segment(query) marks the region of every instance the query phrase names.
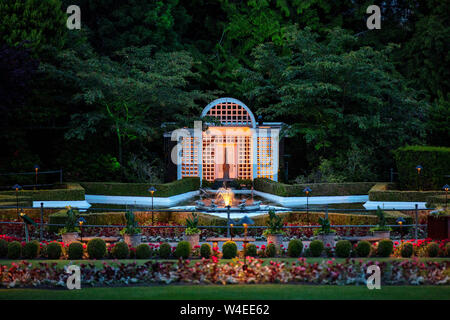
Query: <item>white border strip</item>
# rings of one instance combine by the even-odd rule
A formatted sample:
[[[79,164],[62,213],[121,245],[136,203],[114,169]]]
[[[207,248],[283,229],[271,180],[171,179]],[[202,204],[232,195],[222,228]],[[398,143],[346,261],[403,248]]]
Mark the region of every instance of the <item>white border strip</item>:
[[[374,201],[367,201],[364,205],[365,208],[369,210],[375,210],[379,207],[382,209],[394,209],[402,210],[415,209],[415,205],[418,204],[418,209],[427,209],[425,205],[427,203],[425,202],[394,202]]]
[[[44,208],[63,208],[69,206],[76,208],[83,209],[88,209],[92,205],[85,200],[81,200],[79,201],[33,201],[33,206],[34,208],[38,208],[42,205],[40,204],[43,203]]]
[[[118,196],[96,195],[85,195],[86,201],[90,203],[101,204],[134,205],[151,207],[152,203],[152,197],[122,196]],[[181,202],[188,200],[193,197],[199,194],[199,191],[193,191],[189,192],[170,197],[153,197],[153,205],[156,207],[168,207],[173,206]]]
[[[360,203],[368,201],[369,199],[368,195],[352,195],[350,196],[315,196],[309,197],[308,202],[310,204],[322,204],[345,203]],[[254,194],[281,205],[284,207],[295,207],[305,205],[307,204],[307,197],[283,197],[255,190]]]

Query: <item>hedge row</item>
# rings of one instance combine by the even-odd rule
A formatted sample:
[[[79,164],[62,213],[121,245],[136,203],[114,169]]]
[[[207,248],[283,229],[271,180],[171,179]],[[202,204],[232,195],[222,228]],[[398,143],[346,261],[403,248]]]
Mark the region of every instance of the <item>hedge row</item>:
[[[337,183],[324,183],[302,184],[289,185],[284,183],[276,182],[266,178],[256,178],[254,181],[254,189],[263,192],[285,197],[300,196],[305,196],[305,192],[303,191],[307,186],[312,190],[310,194],[312,196],[336,196],[359,195],[365,195],[377,183],[373,182],[359,182]]]
[[[328,217],[332,225],[376,225],[378,221],[377,215],[358,214],[330,213],[329,211]],[[284,224],[317,224],[319,217],[324,217],[326,213],[320,212],[290,212],[288,213],[283,213],[279,214]],[[391,224],[395,225],[397,217],[403,217],[407,224],[412,223],[412,218],[409,216],[398,211],[385,211],[385,216],[387,224]],[[269,219],[268,215],[260,215],[252,218],[256,225],[266,226]]]
[[[85,200],[85,191],[81,185],[77,183],[64,183],[66,184],[56,185],[54,189],[36,190],[19,190],[19,196],[21,196],[29,198],[33,201],[70,201]],[[0,192],[0,194],[7,195],[15,195],[15,190],[5,191]]]
[[[157,190],[154,194],[155,197],[168,197],[192,191],[198,190],[200,186],[200,179],[197,177],[189,177],[164,184],[134,183],[99,182],[80,182],[80,184],[85,190],[86,194],[95,195],[126,196],[150,196],[148,189],[153,185]]]
[[[450,173],[450,147],[415,146],[405,146],[394,151],[394,156],[399,176],[399,185],[401,190],[418,190],[418,184],[421,190],[441,190],[443,185],[449,182],[447,177],[444,177]],[[417,165],[421,165],[423,167],[418,180],[418,174],[416,168]]]
[[[389,183],[377,183],[369,192],[369,201],[391,201],[420,202],[424,202],[428,201],[430,197],[436,196],[445,195],[445,191],[412,191],[392,190],[395,188],[395,184]]]
[[[80,216],[84,217],[87,225],[126,225],[125,212],[97,212],[95,213],[81,214]],[[191,212],[170,213],[172,212],[155,212],[153,216],[155,223],[164,223],[168,224],[171,223],[177,225],[185,225],[187,218],[191,216]],[[226,224],[226,219],[206,214],[199,213],[198,216],[200,225],[222,226]],[[134,211],[136,221],[141,225],[150,225],[152,216],[150,211]],[[64,209],[50,215],[49,216],[49,224],[64,224],[67,217],[67,210]],[[62,227],[50,227],[50,231],[55,231]]]

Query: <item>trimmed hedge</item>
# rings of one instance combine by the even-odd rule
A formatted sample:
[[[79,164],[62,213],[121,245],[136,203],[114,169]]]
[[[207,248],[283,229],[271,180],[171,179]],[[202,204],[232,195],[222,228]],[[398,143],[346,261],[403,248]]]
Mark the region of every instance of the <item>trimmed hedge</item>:
[[[395,190],[395,184],[389,183],[377,183],[369,192],[369,201],[400,201],[413,202],[417,201],[420,202],[424,202],[428,201],[430,197],[436,196],[445,195],[445,191],[420,191],[408,190],[410,191]]]
[[[62,251],[62,247],[60,243],[56,242],[51,242],[53,243],[49,243],[46,247],[46,252],[48,259],[58,259],[61,257]]]
[[[27,242],[23,248],[22,250],[22,254],[24,258],[29,259],[33,259],[37,257],[39,253],[40,248],[40,244],[39,241],[35,240],[29,242]]]
[[[301,184],[290,185],[278,182],[265,178],[256,178],[253,183],[255,191],[256,190],[284,197],[291,197],[295,196],[300,197],[305,196],[304,190],[307,186],[311,188],[310,196],[335,196],[358,195],[364,195],[368,193],[371,188],[375,185],[375,182],[358,182],[336,183],[323,183]]]
[[[245,250],[245,254],[246,256],[255,257],[257,256],[257,248],[255,244],[251,243],[250,243],[246,245]]]
[[[368,257],[371,251],[371,245],[368,241],[364,240],[357,242],[356,251],[356,253],[358,257]]]
[[[275,257],[277,253],[277,249],[274,243],[269,243],[266,248],[265,253],[266,257]]]
[[[141,243],[143,244],[138,245],[136,249],[136,258],[139,259],[149,259],[152,255],[152,250],[151,250],[149,245],[145,243]]]
[[[88,242],[87,247],[88,254],[90,259],[99,259],[103,258],[106,254],[106,244],[104,240],[100,238],[94,238]]]
[[[389,239],[385,239],[380,241],[379,242],[377,250],[377,255],[381,257],[388,257],[392,254],[393,250],[393,242]]]
[[[161,244],[159,250],[159,255],[161,259],[166,259],[170,257],[172,253],[171,246],[166,242],[162,243]]]
[[[190,256],[191,252],[191,246],[189,242],[187,241],[180,241],[177,245],[177,246],[174,253],[175,255],[175,257],[180,258],[186,259]]]
[[[127,244],[123,242],[117,242],[111,251],[114,258],[119,259],[124,259],[128,258],[129,254],[129,248]],[[136,251],[136,257],[138,254],[137,249]]]
[[[237,253],[237,246],[235,242],[233,241],[227,241],[223,244],[222,249],[223,259],[231,259],[236,257]]]
[[[300,257],[301,254],[303,249],[303,244],[301,240],[297,239],[292,239],[288,244],[288,255],[291,257]]]
[[[322,241],[320,240],[315,240],[311,241],[309,249],[311,254],[313,257],[317,257],[321,256],[321,255],[324,250],[324,245]]]
[[[407,242],[401,245],[400,252],[402,257],[405,258],[409,258],[413,255],[414,251],[413,246],[411,243]]]
[[[336,252],[336,257],[345,258],[350,257],[352,246],[349,240],[341,240],[336,243],[335,253]]]
[[[422,190],[441,190],[442,186],[448,182],[445,176],[449,174],[450,170],[450,147],[419,146],[406,146],[393,151],[399,176],[399,185],[402,190],[417,190],[418,178],[418,174],[415,168],[420,164],[423,168],[420,175],[419,185]]]
[[[209,259],[211,255],[212,252],[211,247],[208,243],[205,243],[201,245],[200,250],[200,256],[203,258]]]
[[[6,256],[8,252],[8,242],[5,240],[4,239],[0,239],[0,258],[6,257]]]
[[[74,260],[78,260],[83,258],[83,254],[84,252],[83,248],[83,244],[79,242],[71,242],[68,248],[68,255],[69,259]]]
[[[21,244],[17,241],[13,241],[8,244],[8,249],[7,258],[10,259],[18,259],[21,257],[22,253],[22,248]]]
[[[150,197],[148,190],[153,185],[157,190],[154,194],[155,197],[168,197],[192,191],[198,190],[200,187],[200,179],[197,177],[187,177],[180,180],[177,180],[169,183],[163,184],[137,183],[127,183],[105,182],[80,182],[80,184],[85,190],[85,194],[96,195],[125,196],[141,196]]]
[[[18,195],[22,197],[26,197],[34,201],[70,201],[85,200],[85,191],[81,185],[77,183],[64,183],[66,184],[55,185],[55,189],[35,190],[21,190]],[[15,191],[2,191],[0,194],[5,195],[15,195]]]

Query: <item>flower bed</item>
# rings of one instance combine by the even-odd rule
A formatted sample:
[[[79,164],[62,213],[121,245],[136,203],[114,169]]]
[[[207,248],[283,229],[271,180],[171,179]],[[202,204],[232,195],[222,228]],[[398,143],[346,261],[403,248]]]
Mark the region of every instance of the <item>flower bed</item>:
[[[372,261],[365,262],[348,259],[343,263],[330,260],[319,263],[308,263],[302,258],[291,264],[280,261],[272,261],[267,265],[263,265],[263,260],[247,257],[246,265],[243,261],[235,261],[225,264],[219,263],[217,259],[204,259],[193,264],[188,260],[181,259],[177,262],[155,262],[149,261],[142,265],[134,263],[109,265],[105,263],[101,269],[92,264],[81,264],[81,286],[102,286],[148,284],[173,284],[177,283],[196,284],[254,284],[277,283],[294,283],[332,285],[365,285],[367,276],[366,271],[370,265],[378,265],[381,270],[381,285],[397,285],[401,284],[418,285],[449,285],[448,261],[438,262],[421,262],[417,260],[394,261],[389,263]],[[65,287],[68,275],[63,268],[58,268],[56,264],[41,263],[36,267],[25,260],[17,264],[13,263],[10,267],[6,266],[0,266],[0,287],[10,288],[21,287]]]

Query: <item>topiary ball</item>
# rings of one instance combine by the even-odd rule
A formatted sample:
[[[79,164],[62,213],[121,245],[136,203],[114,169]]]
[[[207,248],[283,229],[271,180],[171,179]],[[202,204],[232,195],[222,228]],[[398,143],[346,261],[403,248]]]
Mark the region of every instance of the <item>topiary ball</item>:
[[[439,246],[436,242],[432,242],[428,244],[426,249],[428,257],[437,257],[439,253]]]
[[[403,258],[410,258],[413,254],[413,246],[411,243],[407,242],[405,243],[403,243],[400,248],[400,253]]]
[[[309,246],[311,256],[316,257],[322,256],[321,255],[324,249],[324,245],[322,241],[320,240],[312,240],[310,244],[310,248]]]
[[[211,246],[209,244],[205,243],[201,245],[200,250],[200,256],[204,258],[209,259],[211,255]]]
[[[136,259],[148,259],[151,257],[152,253],[149,245],[144,243],[139,245],[136,248]]]
[[[269,243],[266,248],[266,249],[265,253],[266,257],[275,257],[277,253],[276,247],[274,243]]]
[[[94,238],[88,242],[87,247],[88,254],[90,259],[99,259],[103,258],[106,254],[106,244],[104,240],[100,238]]]
[[[392,254],[393,250],[393,242],[389,239],[384,239],[379,242],[377,250],[377,255],[380,257],[388,257]]]
[[[79,260],[83,258],[83,254],[84,252],[83,248],[83,244],[79,242],[71,242],[68,248],[68,256],[70,260]]]
[[[249,244],[247,244],[245,250],[245,254],[246,256],[255,257],[257,256],[257,248],[255,244],[251,243]]]
[[[346,240],[339,240],[336,244],[335,252],[337,257],[344,258],[350,257],[352,246],[350,241]]]
[[[165,259],[171,258],[170,257],[172,253],[171,245],[165,242],[166,243],[161,243],[160,247],[159,248],[159,254],[160,258]]]
[[[0,258],[6,257],[8,253],[8,242],[6,240],[2,239],[0,239]]]
[[[303,249],[303,244],[301,240],[297,239],[294,239],[290,241],[288,245],[288,253],[289,257],[300,257],[301,254]]]
[[[116,243],[112,250],[112,254],[114,258],[119,259],[124,259],[128,258],[129,254],[129,249],[128,245],[124,242],[120,242]]]
[[[364,240],[357,242],[356,251],[358,257],[368,257],[371,251],[371,245],[368,241]]]
[[[62,251],[62,247],[60,243],[56,242],[51,242],[53,243],[49,243],[46,248],[47,257],[50,259],[58,259],[61,257]]]
[[[7,255],[8,259],[18,259],[21,257],[22,253],[22,248],[21,244],[17,241],[13,241],[8,244],[8,251]]]
[[[191,246],[189,242],[187,241],[180,241],[177,245],[177,246],[175,250],[175,255],[177,258],[181,258],[186,259],[190,256],[191,252]]]
[[[231,259],[236,257],[237,253],[237,246],[235,242],[233,241],[227,241],[223,244],[222,249],[223,259]]]
[[[450,242],[447,242],[445,247],[446,251],[446,256],[449,257],[450,257]]]
[[[40,245],[40,244],[37,240],[33,240],[33,241],[26,243],[24,247],[22,249],[22,254],[24,258],[29,259],[33,259],[37,257],[39,253]]]

